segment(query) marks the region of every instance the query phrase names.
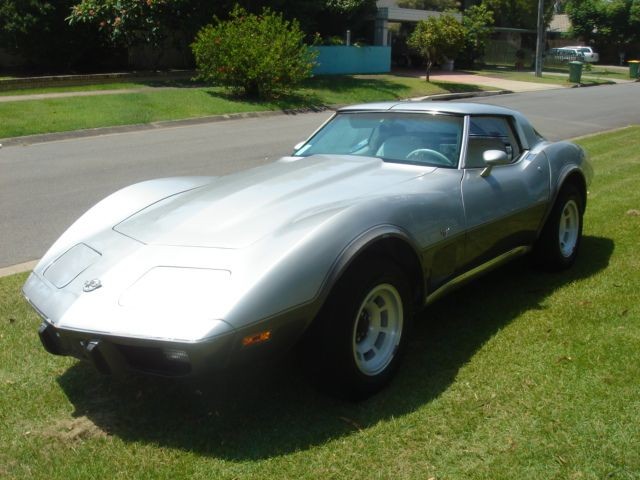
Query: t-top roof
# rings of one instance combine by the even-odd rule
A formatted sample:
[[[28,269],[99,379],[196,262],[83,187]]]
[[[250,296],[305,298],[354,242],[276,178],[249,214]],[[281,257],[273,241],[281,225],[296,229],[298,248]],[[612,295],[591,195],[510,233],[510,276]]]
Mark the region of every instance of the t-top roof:
[[[384,102],[361,104],[344,107],[337,111],[342,112],[368,111],[429,112],[433,112],[457,114],[464,115],[468,114],[473,115],[509,115],[513,116],[518,115],[518,112],[507,108],[493,105],[477,103],[463,103],[441,102],[424,101],[420,102],[412,101],[403,101],[401,102]]]

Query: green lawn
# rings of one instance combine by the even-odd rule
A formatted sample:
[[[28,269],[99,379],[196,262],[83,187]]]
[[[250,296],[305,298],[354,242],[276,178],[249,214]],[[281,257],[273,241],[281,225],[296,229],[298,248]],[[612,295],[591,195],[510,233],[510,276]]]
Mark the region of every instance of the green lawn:
[[[638,252],[640,217],[627,212],[640,209],[640,126],[578,140],[592,155],[597,176],[590,190],[582,249],[574,268],[555,275],[532,270],[522,259],[442,299],[420,315],[400,376],[384,392],[360,404],[343,403],[317,392],[289,358],[272,371],[236,374],[231,380],[211,380],[204,386],[145,379],[118,381],[98,376],[87,366],[72,359],[50,356],[40,347],[36,333],[39,320],[18,293],[27,274],[0,279],[0,459],[0,478],[143,478],[236,479],[240,478],[449,479],[637,479],[640,474],[640,358],[640,256]]]
[[[453,92],[477,91],[483,89],[477,86],[442,82],[427,82],[418,79],[388,75],[369,75],[367,76],[317,77],[308,81],[292,95],[275,101],[263,102],[240,100],[225,93],[221,88],[207,87],[189,87],[153,90],[147,90],[143,92],[101,96],[66,98],[0,103],[0,138],[110,126],[147,123],[162,120],[169,120],[241,112],[305,108],[321,105],[345,104],[396,99]],[[83,87],[84,92],[93,87]],[[102,88],[104,84],[94,87]]]

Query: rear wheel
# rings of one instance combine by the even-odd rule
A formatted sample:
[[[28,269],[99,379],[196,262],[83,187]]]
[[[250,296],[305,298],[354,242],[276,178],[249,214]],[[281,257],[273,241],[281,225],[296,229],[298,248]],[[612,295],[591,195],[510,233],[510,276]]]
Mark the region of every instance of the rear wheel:
[[[584,205],[584,201],[578,189],[574,185],[570,184],[563,187],[549,216],[538,241],[535,247],[536,258],[540,264],[550,270],[560,270],[568,268],[573,264],[577,255],[582,236]]]
[[[411,324],[413,306],[410,285],[404,272],[391,260],[369,258],[350,268],[333,290],[317,321],[317,329],[314,340],[314,352],[316,369],[327,386],[337,393],[355,400],[365,398],[380,390],[390,381],[397,369],[406,345]]]

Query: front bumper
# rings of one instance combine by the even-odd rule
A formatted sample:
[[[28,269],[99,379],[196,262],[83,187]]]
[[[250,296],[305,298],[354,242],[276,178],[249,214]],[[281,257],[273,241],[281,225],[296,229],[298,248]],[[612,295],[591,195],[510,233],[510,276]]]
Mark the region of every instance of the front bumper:
[[[70,356],[87,361],[103,374],[118,374],[129,371],[168,377],[196,376],[227,367],[236,335],[232,333],[197,342],[187,343],[120,337],[62,329],[44,321],[38,329],[40,339],[45,349],[51,354]]]

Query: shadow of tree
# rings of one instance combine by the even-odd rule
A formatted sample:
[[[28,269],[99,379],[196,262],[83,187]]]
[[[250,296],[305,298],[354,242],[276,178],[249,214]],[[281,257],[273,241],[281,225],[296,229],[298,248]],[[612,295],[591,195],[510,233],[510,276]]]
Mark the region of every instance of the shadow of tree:
[[[209,96],[231,102],[241,102],[247,106],[254,106],[261,109],[287,110],[296,111],[304,110],[307,111],[319,111],[327,108],[325,104],[318,94],[312,91],[299,91],[288,92],[277,97],[268,99],[259,99],[247,97],[237,93],[218,87],[211,87],[205,91]]]
[[[189,88],[198,88],[208,86],[205,82],[192,78],[186,77],[183,78],[180,77],[176,78],[143,78],[137,82],[145,85],[145,86],[157,88],[158,87]]]
[[[428,94],[427,89],[423,92],[392,78],[379,75],[327,75],[316,76],[305,81],[297,88],[291,91],[269,99],[250,98],[222,87],[211,86],[191,78],[177,78],[143,79],[138,82],[150,87],[197,88],[203,88],[209,96],[231,102],[241,102],[246,106],[254,106],[259,109],[270,109],[296,112],[301,111],[315,111],[326,109],[328,104],[347,104],[386,100],[396,100]],[[433,79],[429,85],[440,87],[445,92],[471,92],[482,91],[479,86],[460,83],[442,82]]]
[[[394,382],[385,390],[367,401],[358,404],[346,403],[318,393],[290,355],[270,367],[258,368],[252,372],[240,371],[198,383],[141,377],[132,377],[122,380],[100,377],[86,365],[77,363],[58,378],[58,382],[75,408],[74,416],[86,416],[102,429],[126,441],[142,441],[231,460],[262,459],[289,453],[310,447],[373,425],[382,420],[407,414],[435,399],[453,383],[460,368],[470,360],[478,349],[501,329],[525,311],[542,309],[545,298],[566,284],[590,277],[607,267],[614,245],[612,239],[584,236],[579,259],[572,269],[554,275],[532,270],[525,259],[518,260],[453,293],[427,309],[419,317],[403,366]]]
[[[466,84],[451,82],[442,82],[435,80],[432,77],[430,83],[439,87],[451,93],[468,92],[478,92],[483,90],[480,86],[471,84]]]

